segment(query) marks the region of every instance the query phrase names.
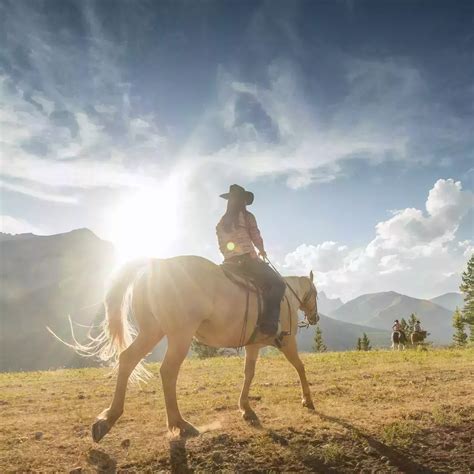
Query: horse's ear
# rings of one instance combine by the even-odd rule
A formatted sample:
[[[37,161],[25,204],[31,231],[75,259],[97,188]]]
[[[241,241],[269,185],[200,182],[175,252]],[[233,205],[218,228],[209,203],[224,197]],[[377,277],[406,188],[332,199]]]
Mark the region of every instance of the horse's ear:
[[[313,281],[313,272],[311,269],[310,274],[310,276],[309,277],[312,283]]]

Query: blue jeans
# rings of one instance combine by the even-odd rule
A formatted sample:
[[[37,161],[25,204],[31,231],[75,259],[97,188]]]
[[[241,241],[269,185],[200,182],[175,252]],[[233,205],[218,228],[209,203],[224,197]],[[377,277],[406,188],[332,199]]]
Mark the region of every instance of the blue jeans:
[[[282,278],[266,263],[262,260],[258,258],[253,258],[248,254],[240,256],[234,257],[230,260],[235,263],[238,263],[243,273],[247,275],[254,280],[258,287],[262,289],[263,295],[263,307],[262,320],[260,324],[260,329],[264,334],[275,335],[278,329],[278,323],[280,315],[280,304],[286,289],[286,285]]]

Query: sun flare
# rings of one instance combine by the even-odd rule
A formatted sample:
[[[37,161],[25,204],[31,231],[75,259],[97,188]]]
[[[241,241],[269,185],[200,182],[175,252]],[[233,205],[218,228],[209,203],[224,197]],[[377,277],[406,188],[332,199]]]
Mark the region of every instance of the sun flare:
[[[171,181],[159,187],[142,189],[125,198],[116,208],[112,215],[111,224],[112,240],[116,249],[117,263],[120,264],[132,259],[142,257],[161,257],[166,256],[167,251],[177,236],[177,201],[178,197],[177,188]]]

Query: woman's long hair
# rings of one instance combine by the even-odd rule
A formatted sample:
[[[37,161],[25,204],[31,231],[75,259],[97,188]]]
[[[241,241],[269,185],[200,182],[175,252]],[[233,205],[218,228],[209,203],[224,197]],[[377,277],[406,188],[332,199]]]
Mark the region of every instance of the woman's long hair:
[[[240,212],[246,212],[246,206],[244,197],[233,197],[228,200],[226,212],[223,216],[222,219],[223,226],[225,231],[229,232],[233,229],[238,225],[238,220]]]

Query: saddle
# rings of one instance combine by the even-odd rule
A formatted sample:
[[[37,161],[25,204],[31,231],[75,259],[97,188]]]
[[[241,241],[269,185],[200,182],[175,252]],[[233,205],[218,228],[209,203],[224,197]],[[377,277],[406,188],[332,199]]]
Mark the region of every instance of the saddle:
[[[258,328],[262,320],[263,310],[263,296],[264,288],[255,281],[247,272],[243,271],[241,266],[237,263],[231,262],[224,262],[219,265],[228,279],[232,282],[246,291],[246,302],[244,320],[239,347],[242,347],[253,342],[257,333]],[[248,341],[244,341],[248,319],[249,303],[250,292],[256,294],[257,298],[257,305],[258,309],[256,325]],[[284,332],[279,332],[275,339],[275,344],[277,347],[281,347],[282,338],[290,333]]]
[[[243,288],[244,289],[254,293],[263,293],[263,288],[259,287],[256,281],[247,272],[243,271],[242,267],[237,263],[231,262],[223,262],[220,266],[227,278],[235,284]]]

